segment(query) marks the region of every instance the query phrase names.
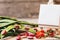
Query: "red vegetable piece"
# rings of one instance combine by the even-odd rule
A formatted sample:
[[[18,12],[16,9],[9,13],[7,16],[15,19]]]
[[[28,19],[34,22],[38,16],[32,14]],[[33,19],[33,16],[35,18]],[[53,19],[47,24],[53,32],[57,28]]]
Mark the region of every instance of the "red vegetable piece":
[[[36,30],[37,33],[38,29],[37,28],[33,29]]]
[[[42,30],[40,32],[44,33],[46,31]]]
[[[16,39],[17,40],[21,40],[21,36],[19,34]]]
[[[26,32],[26,36],[29,36],[29,34],[30,33]]]
[[[29,30],[31,28],[27,27],[26,26],[25,30]]]
[[[15,26],[15,29],[19,29],[19,25],[17,24],[13,25]]]
[[[54,37],[54,33],[50,33],[49,36]]]
[[[35,35],[31,33],[31,34],[28,35],[34,37]]]
[[[15,26],[15,29],[19,29],[19,26]]]
[[[7,33],[6,29],[5,31],[4,29],[1,33],[2,35],[6,35]]]
[[[37,32],[36,33],[36,38],[40,38],[45,36],[43,32],[39,31]]]

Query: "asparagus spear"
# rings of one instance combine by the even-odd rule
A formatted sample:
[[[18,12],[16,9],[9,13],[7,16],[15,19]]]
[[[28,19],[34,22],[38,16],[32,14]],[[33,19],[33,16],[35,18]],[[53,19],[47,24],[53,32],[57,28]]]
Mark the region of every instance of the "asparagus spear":
[[[17,21],[16,19],[8,17],[4,17],[0,16],[1,21],[3,19],[7,19]]]
[[[35,25],[37,28],[38,24],[32,24],[25,21],[19,21],[11,18],[5,17],[0,17],[1,19],[2,20],[7,19],[15,21],[15,22],[10,23],[9,21],[10,24],[5,25],[0,27],[0,31],[1,29],[6,30],[7,30],[7,31],[9,35],[9,31],[13,29],[15,27],[12,25],[16,24],[20,24],[21,25],[21,29],[25,30],[24,29],[24,25],[30,25],[34,27]],[[36,32],[32,29],[31,29],[28,31],[34,33]],[[5,21],[0,22],[0,23],[8,23],[7,20],[4,22]],[[2,35],[3,37],[5,36],[3,35]],[[12,33],[12,32],[11,31],[11,33]],[[8,35],[7,34],[7,36],[8,36]]]
[[[3,35],[3,31],[6,30],[6,32],[8,32],[15,27],[12,25],[10,26],[9,26],[3,30],[2,30],[1,34],[4,36],[6,35]]]

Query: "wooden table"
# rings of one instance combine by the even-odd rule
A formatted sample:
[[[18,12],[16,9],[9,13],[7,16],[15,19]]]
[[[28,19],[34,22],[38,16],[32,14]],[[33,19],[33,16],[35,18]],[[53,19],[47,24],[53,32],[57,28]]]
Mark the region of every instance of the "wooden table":
[[[55,38],[51,37],[53,38],[50,37],[45,38],[39,39],[34,38],[34,39],[23,38],[20,40],[60,40],[60,39]],[[16,40],[16,37],[11,37],[9,38],[3,40]]]

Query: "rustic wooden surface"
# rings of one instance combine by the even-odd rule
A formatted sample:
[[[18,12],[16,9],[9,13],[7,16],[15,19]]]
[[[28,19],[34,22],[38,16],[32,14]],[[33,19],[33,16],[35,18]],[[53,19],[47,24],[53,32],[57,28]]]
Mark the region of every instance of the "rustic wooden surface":
[[[0,16],[7,16],[20,18],[38,18],[39,11],[40,3],[46,3],[48,1],[46,0],[0,0]]]
[[[23,38],[20,40],[60,40],[60,39],[49,37],[45,38],[38,39],[34,38],[34,39]],[[11,37],[9,38],[3,40],[16,40],[17,37]]]

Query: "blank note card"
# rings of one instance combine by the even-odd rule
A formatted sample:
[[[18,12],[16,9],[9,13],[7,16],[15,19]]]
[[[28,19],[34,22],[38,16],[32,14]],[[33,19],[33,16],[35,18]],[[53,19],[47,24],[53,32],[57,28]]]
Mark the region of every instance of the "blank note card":
[[[60,5],[51,5],[41,4],[40,6],[39,19],[39,24],[43,24],[52,25],[59,25],[59,21],[60,11]]]

